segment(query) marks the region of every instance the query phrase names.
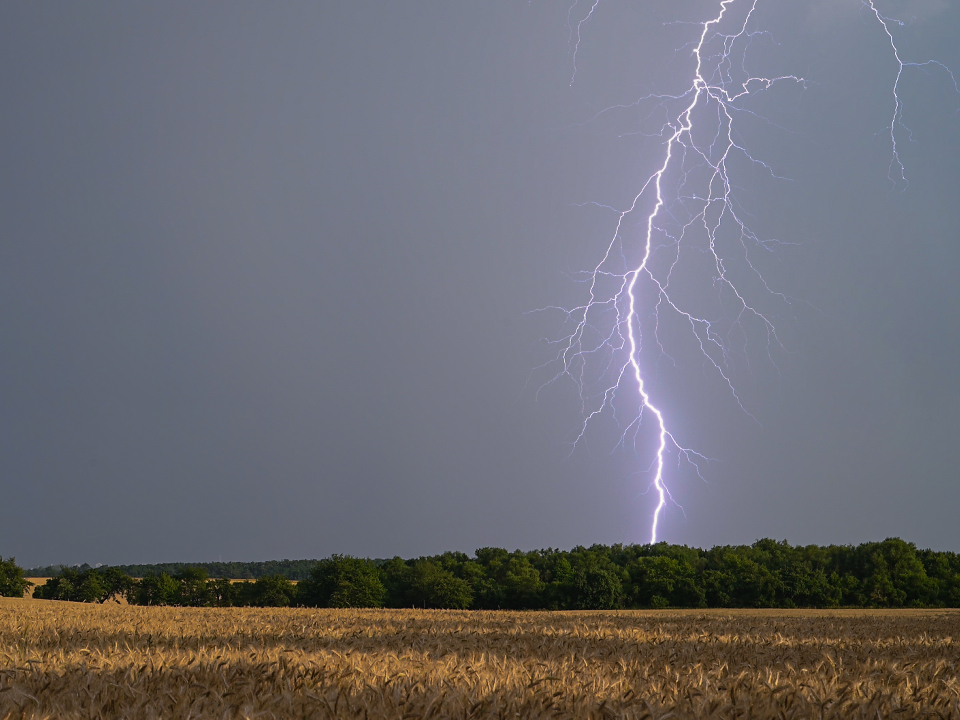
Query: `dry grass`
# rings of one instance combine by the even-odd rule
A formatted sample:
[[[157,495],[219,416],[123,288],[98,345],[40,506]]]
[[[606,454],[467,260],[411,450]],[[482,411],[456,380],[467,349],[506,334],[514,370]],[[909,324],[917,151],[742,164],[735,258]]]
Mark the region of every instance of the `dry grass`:
[[[115,605],[93,606],[48,601],[4,600],[0,602],[0,718],[312,717],[417,718],[439,717],[750,718],[960,718],[960,612],[696,612],[548,613],[147,608]]]

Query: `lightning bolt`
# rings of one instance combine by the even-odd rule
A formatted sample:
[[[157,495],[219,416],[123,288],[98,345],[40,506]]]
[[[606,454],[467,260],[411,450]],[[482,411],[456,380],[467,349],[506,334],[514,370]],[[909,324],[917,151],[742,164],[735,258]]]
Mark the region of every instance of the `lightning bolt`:
[[[593,0],[590,8],[586,16],[577,22],[575,28],[572,19],[572,15],[579,3],[579,0],[575,0],[574,4],[569,8],[567,19],[567,24],[569,32],[569,42],[573,44],[572,63],[573,68],[571,77],[570,86],[574,84],[577,72],[577,57],[579,50],[582,37],[582,26],[592,18],[594,12],[599,4],[600,0]]]
[[[888,171],[888,177],[894,188],[901,187],[904,191],[908,185],[905,168],[898,153],[896,130],[898,126],[903,128],[912,140],[912,133],[903,122],[903,105],[899,96],[899,85],[905,68],[936,66],[949,75],[955,92],[960,93],[956,78],[950,68],[935,59],[920,63],[903,61],[890,28],[891,23],[903,27],[905,22],[881,15],[874,0],[862,0],[862,7],[876,18],[888,39],[894,57],[898,66],[892,89],[894,104],[893,114],[888,128],[891,147],[891,159]]]
[[[564,330],[554,339],[544,341],[556,352],[541,368],[553,373],[537,392],[562,380],[572,381],[579,393],[583,422],[571,444],[571,453],[583,442],[588,427],[600,414],[610,414],[623,430],[617,447],[635,444],[645,415],[656,433],[656,450],[648,470],[656,502],[650,528],[650,543],[656,543],[663,509],[673,500],[664,478],[668,456],[689,464],[702,480],[701,465],[711,459],[680,443],[669,427],[661,401],[654,401],[642,365],[644,330],[662,357],[673,361],[660,340],[660,325],[670,317],[688,327],[708,370],[716,376],[742,411],[755,420],[745,406],[733,380],[731,365],[736,357],[747,359],[751,337],[760,337],[768,360],[775,365],[774,350],[782,349],[774,320],[793,305],[786,295],[767,284],[754,258],[759,253],[777,254],[787,243],[755,234],[747,224],[748,213],[738,199],[734,171],[749,166],[777,181],[788,181],[748,150],[736,129],[738,118],[749,116],[771,123],[750,106],[752,99],[783,84],[805,90],[811,83],[798,75],[765,76],[748,73],[746,53],[752,42],[770,35],[755,28],[758,0],[720,0],[715,16],[690,25],[697,29],[694,39],[678,51],[689,50],[692,65],[687,86],[677,94],[648,94],[630,104],[607,108],[596,116],[628,107],[647,111],[644,120],[655,129],[636,133],[659,140],[663,157],[625,209],[590,203],[615,213],[615,226],[599,264],[574,278],[587,286],[587,301],[573,308],[551,306],[538,310],[562,313]],[[873,0],[861,0],[885,31],[899,66],[893,86],[894,110],[889,130],[892,153],[889,176],[895,185],[907,183],[897,147],[897,127],[904,127],[898,88],[905,67],[889,27],[894,21],[878,12]],[[715,289],[718,311],[703,309],[674,290],[690,261],[705,260],[709,279],[704,285]],[[588,14],[576,23],[572,20],[578,0],[567,13],[573,53],[573,84],[583,24],[593,17],[600,0],[591,0]],[[946,66],[932,60],[915,66],[937,65],[953,75]],[[632,410],[622,422],[624,404]]]

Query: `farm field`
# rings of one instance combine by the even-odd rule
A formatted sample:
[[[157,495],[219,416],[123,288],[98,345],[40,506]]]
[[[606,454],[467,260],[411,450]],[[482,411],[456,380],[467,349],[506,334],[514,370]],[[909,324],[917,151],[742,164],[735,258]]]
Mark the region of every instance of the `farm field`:
[[[0,599],[0,718],[322,717],[675,718],[960,718],[960,611],[755,611],[499,612],[467,611],[165,608]]]

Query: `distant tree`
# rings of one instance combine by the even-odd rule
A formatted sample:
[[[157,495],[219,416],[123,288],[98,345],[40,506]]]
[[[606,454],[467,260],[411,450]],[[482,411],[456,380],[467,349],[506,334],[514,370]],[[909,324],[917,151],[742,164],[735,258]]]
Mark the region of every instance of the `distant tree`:
[[[110,599],[114,599],[127,595],[133,586],[134,580],[113,568],[95,568],[81,566],[81,568],[62,567],[59,575],[49,578],[45,584],[35,588],[33,598],[78,602],[103,603]]]
[[[410,580],[410,566],[401,557],[395,557],[382,563],[379,567],[380,578],[385,590],[385,606],[393,608],[412,607],[416,602],[411,595]],[[301,583],[299,587],[301,594],[309,587],[309,583]]]
[[[476,563],[481,571],[473,578],[474,602],[475,606],[482,609],[501,609],[507,606],[506,590],[499,578],[505,573],[504,566],[509,563],[510,555],[508,551],[502,548],[484,547],[476,550]]]
[[[785,600],[782,606],[812,607],[818,608],[839,606],[842,600],[841,577],[834,572],[828,577],[823,569],[811,570],[807,564],[795,562],[787,566],[781,573],[785,588]]]
[[[277,574],[260,577],[252,585],[251,600],[250,604],[259,607],[285,607],[295,604],[297,596],[297,586],[282,575]]]
[[[629,603],[631,607],[706,607],[706,597],[704,589],[698,582],[695,570],[684,557],[672,557],[665,554],[635,558],[627,567],[630,582],[628,591]]]
[[[544,606],[554,610],[561,609],[568,609],[574,607],[573,596],[574,571],[570,562],[565,553],[556,553],[549,564],[547,572],[551,581],[545,589]]]
[[[936,599],[934,604],[940,607],[960,607],[960,555],[953,552],[938,552],[931,550],[921,550],[916,553],[924,566],[926,573],[932,584]]]
[[[50,578],[42,585],[36,586],[33,591],[33,598],[47,600],[59,600],[66,601],[75,600],[75,588],[74,583],[70,580],[75,580],[78,573],[68,568],[61,568],[61,574]],[[65,569],[67,571],[67,575],[62,574]]]
[[[544,607],[544,599],[543,594],[546,586],[541,577],[540,573],[523,553],[517,550],[501,568],[503,573],[498,579],[503,588],[506,602],[506,607],[514,609],[532,609]]]
[[[936,603],[936,592],[937,584],[928,577],[924,566],[917,554],[916,546],[897,538],[889,538],[881,543],[872,543],[857,549],[865,556],[868,575],[866,581],[866,590],[869,604],[881,607],[902,607],[907,606],[920,607]]]
[[[443,568],[430,559],[419,559],[409,570],[407,577],[410,592],[408,596],[412,605],[425,608],[466,609],[471,606],[473,599],[473,590],[467,581],[454,576],[452,572]]]
[[[209,595],[209,603],[215,607],[230,607],[234,605],[241,604],[237,602],[238,588],[243,583],[232,583],[230,579],[224,578],[220,578],[215,580],[208,580],[207,587]]]
[[[110,567],[104,567],[94,571],[100,580],[103,588],[102,598],[101,603],[111,599],[119,602],[119,598],[127,596],[133,586],[135,581],[129,576],[120,571],[119,569]]]
[[[49,578],[44,584],[38,585],[33,589],[32,596],[34,599],[53,600],[62,599],[56,596],[60,591],[59,582],[53,582],[59,578]]]
[[[629,581],[629,575],[623,567],[617,565],[615,561],[621,555],[616,548],[595,545],[588,548],[578,546],[567,554],[574,575],[568,585],[565,608],[572,609],[614,609],[625,606],[624,581]]]
[[[177,581],[166,573],[162,572],[157,575],[150,574],[144,577],[132,587],[128,597],[131,604],[161,606],[177,604],[180,593],[180,586]]]
[[[752,559],[753,552],[750,547],[726,547],[715,547],[707,553],[708,565],[704,573],[704,582],[709,607],[777,607],[783,594],[783,583],[778,573]]]
[[[23,569],[18,566],[13,557],[5,559],[0,556],[0,596],[5,597],[22,597],[28,588],[33,584],[24,577]]]
[[[476,550],[476,560],[464,563],[460,570],[460,576],[471,584],[474,594],[474,606],[483,609],[532,609],[549,607],[554,600],[550,580],[554,579],[551,573],[555,560],[555,553],[551,550],[528,552],[517,550],[511,553],[501,548],[486,547]]]
[[[377,567],[370,561],[349,556],[333,555],[317,564],[311,571],[309,579],[301,582],[299,588],[299,599],[302,604],[315,607],[358,608],[383,607],[386,596],[386,589],[381,581]]]
[[[27,577],[48,578],[56,576],[60,574],[62,567],[60,564],[55,566],[40,566],[24,569],[24,575]]]
[[[620,605],[622,592],[622,584],[618,576],[612,569],[596,566],[578,567],[574,572],[572,584],[573,594],[573,604],[576,609],[614,609]]]
[[[268,575],[279,574],[291,580],[300,580],[308,578],[310,569],[316,564],[316,560],[286,560],[250,562],[236,562],[174,563],[123,565],[112,566],[127,575],[138,577],[165,573],[173,577],[185,568],[200,568],[207,571],[208,577],[238,579],[257,579]],[[33,577],[49,577],[59,574],[60,567],[53,568],[34,568]]]
[[[184,607],[203,607],[209,605],[212,599],[211,591],[208,585],[208,575],[205,568],[194,566],[185,566],[180,569],[173,578],[178,584],[178,589],[175,604]]]

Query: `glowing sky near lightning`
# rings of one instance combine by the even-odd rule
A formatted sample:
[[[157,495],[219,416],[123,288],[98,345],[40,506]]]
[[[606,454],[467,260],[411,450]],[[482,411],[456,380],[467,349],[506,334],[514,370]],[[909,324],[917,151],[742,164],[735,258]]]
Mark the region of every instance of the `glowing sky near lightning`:
[[[611,0],[570,2],[354,2],[293,5],[80,5],[6,4],[0,10],[1,161],[0,166],[0,479],[7,516],[0,526],[0,554],[30,564],[320,557],[336,552],[383,557],[499,545],[513,549],[651,540],[659,427],[650,409],[639,424],[635,359],[650,402],[664,417],[663,498],[656,539],[707,546],[772,536],[802,543],[857,542],[899,535],[923,545],[958,550],[960,383],[955,368],[960,342],[960,113],[960,101],[941,65],[960,69],[960,7],[938,0],[878,2],[900,54],[860,0],[758,4],[748,51],[735,42],[726,91],[734,94],[747,75],[787,79],[736,100],[734,135],[715,134],[725,118],[704,90],[692,114],[693,131],[667,144],[693,98],[694,46],[718,3]],[[596,299],[617,298],[583,327],[583,347],[594,346],[619,326],[616,352],[592,354],[588,363],[551,384],[577,317],[529,310],[583,305],[597,267]],[[701,160],[695,146],[715,165],[726,151],[730,194]],[[891,156],[890,120],[902,110],[903,131],[894,137],[908,186]],[[701,74],[712,83],[719,55],[710,40]],[[616,399],[604,394],[625,368]],[[731,284],[716,283],[718,257]]]

